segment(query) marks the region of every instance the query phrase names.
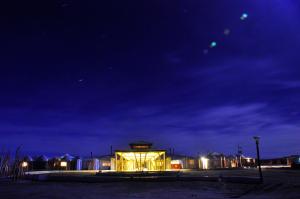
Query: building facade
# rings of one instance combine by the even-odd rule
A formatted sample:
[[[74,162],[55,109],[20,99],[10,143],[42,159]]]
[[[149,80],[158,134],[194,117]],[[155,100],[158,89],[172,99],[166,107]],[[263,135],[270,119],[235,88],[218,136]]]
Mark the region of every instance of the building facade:
[[[152,143],[144,142],[140,142],[130,143],[130,149],[126,150],[116,150],[115,152],[115,156],[112,160],[114,167],[113,169],[118,172],[144,171],[164,171],[167,169],[166,162],[166,151],[164,150],[152,149]]]

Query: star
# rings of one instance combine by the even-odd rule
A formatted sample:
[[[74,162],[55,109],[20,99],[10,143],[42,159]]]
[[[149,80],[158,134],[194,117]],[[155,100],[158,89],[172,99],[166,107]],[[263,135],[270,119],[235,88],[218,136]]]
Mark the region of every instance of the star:
[[[248,14],[247,13],[243,13],[241,17],[239,18],[242,20],[244,20],[248,18]]]
[[[231,32],[230,29],[226,28],[224,31],[224,35],[228,36],[230,33]]]
[[[211,41],[210,48],[213,48],[217,46],[217,42],[213,41],[212,43]]]

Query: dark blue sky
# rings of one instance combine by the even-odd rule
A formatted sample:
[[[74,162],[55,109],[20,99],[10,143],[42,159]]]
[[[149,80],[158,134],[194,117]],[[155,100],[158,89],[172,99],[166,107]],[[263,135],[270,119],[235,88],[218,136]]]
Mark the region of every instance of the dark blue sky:
[[[108,154],[110,145],[116,148],[126,148],[128,142],[138,140],[152,141],[158,147],[165,148],[174,147],[177,152],[193,155],[213,151],[236,153],[238,144],[242,146],[246,154],[255,155],[253,135],[261,135],[262,157],[271,157],[300,153],[300,53],[300,4],[298,0],[148,0],[101,0],[39,0],[1,2],[0,60],[0,147],[12,150],[21,144],[24,153],[37,154],[61,154],[66,153],[86,155],[91,151],[95,154]],[[250,16],[243,21],[239,18],[245,11]],[[208,47],[211,41],[217,41],[217,46],[213,49]],[[225,29],[231,30],[229,36],[223,33]],[[208,54],[202,53],[208,48]]]

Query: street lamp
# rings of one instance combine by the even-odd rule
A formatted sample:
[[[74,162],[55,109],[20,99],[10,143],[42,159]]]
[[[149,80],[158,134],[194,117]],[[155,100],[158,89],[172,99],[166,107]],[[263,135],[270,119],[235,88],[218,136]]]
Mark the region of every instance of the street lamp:
[[[263,177],[261,167],[260,157],[259,148],[259,141],[260,137],[256,136],[253,137],[256,143],[257,158],[258,167],[259,169],[260,181],[263,182]]]

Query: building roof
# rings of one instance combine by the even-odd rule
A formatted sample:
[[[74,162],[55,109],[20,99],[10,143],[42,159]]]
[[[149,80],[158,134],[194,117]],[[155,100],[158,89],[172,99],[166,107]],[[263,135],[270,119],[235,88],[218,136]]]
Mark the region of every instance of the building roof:
[[[30,156],[28,155],[24,157],[23,160],[23,161],[32,162],[33,160],[34,159]]]
[[[213,153],[209,153],[208,155],[215,156],[223,156],[223,154],[221,153],[215,152],[211,152]]]
[[[131,149],[150,149],[152,147],[152,143],[144,141],[135,141],[137,142],[133,142],[129,144]]]
[[[66,155],[61,156],[61,159],[67,161],[72,161],[74,158],[75,157],[68,154],[64,154]]]
[[[44,156],[46,155],[42,155],[38,157],[34,160],[39,161],[48,161],[48,157]]]
[[[143,141],[134,141],[136,142],[132,142],[128,145],[152,145],[152,143],[151,142]]]
[[[151,151],[156,152],[166,152],[166,150],[154,149],[128,149],[126,150],[115,150],[115,152],[153,152]]]

